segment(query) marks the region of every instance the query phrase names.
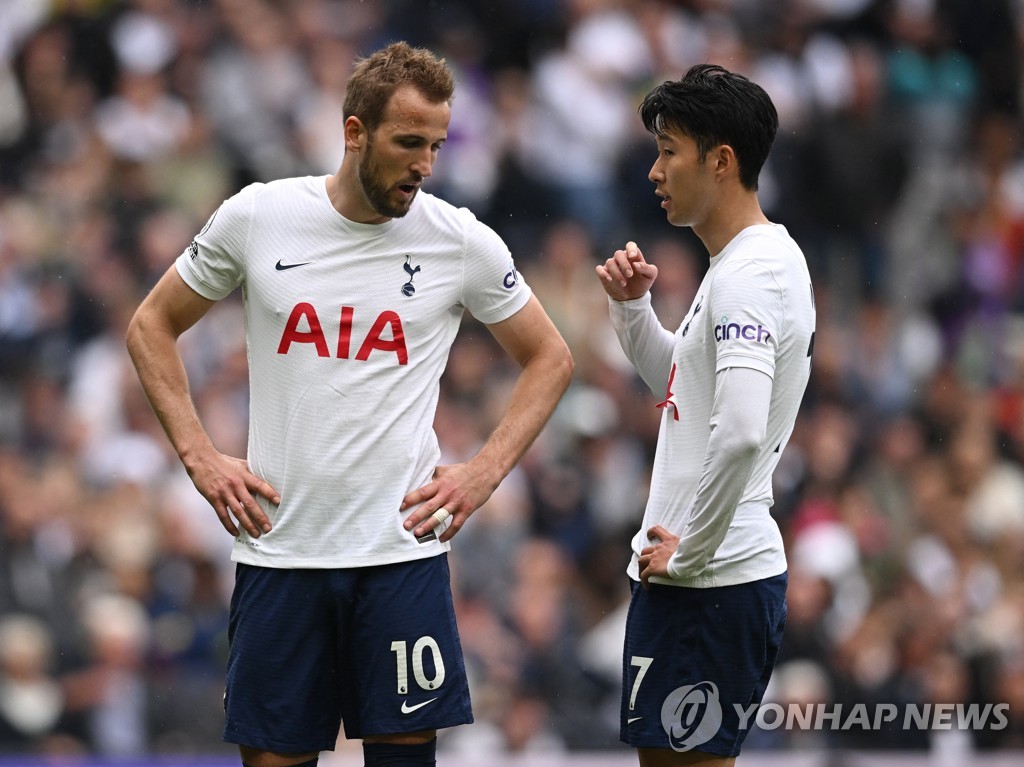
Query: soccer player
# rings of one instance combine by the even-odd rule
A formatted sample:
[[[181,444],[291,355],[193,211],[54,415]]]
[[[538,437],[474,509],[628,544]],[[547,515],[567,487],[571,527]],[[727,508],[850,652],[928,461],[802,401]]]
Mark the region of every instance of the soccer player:
[[[454,617],[447,556],[451,539],[512,469],[545,424],[572,377],[571,354],[496,234],[469,213],[420,190],[447,136],[454,82],[449,66],[428,51],[397,42],[357,62],[347,87],[343,118],[344,156],[337,174],[252,184],[224,202],[137,309],[126,340],[146,394],[189,475],[235,541],[236,581],[231,603],[224,739],[237,744],[246,767],[313,766],[322,750],[333,750],[342,721],[348,738],[362,739],[366,765],[434,765],[437,729],[472,722],[466,674]],[[247,460],[224,455],[212,444],[192,404],[177,338],[238,286],[243,290],[251,399]],[[465,309],[483,323],[521,368],[505,414],[478,453],[463,464],[438,466],[439,446],[432,427],[442,372]]]
[[[809,373],[816,315],[805,256],[783,227],[766,219],[757,196],[758,178],[778,128],[777,112],[763,88],[716,65],[697,65],[679,80],[661,83],[646,96],[639,110],[643,124],[655,136],[658,154],[649,174],[670,224],[693,229],[707,248],[711,264],[681,325],[673,334],[661,326],[652,308],[650,292],[659,272],[632,241],[595,270],[609,298],[611,320],[623,349],[644,381],[660,399],[661,422],[648,502],[627,572],[634,582],[625,638],[621,738],[638,749],[639,764],[649,767],[686,764],[732,765],[746,735],[741,718],[760,702],[772,670],[785,622],[786,561],[780,531],[771,516],[772,474],[792,432]]]

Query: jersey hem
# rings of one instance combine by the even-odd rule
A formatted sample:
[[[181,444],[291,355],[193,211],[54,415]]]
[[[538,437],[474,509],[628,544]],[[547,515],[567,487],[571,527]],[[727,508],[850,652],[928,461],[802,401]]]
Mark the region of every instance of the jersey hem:
[[[451,547],[450,541],[426,548],[421,552],[402,551],[386,555],[375,554],[355,557],[349,556],[338,558],[334,557],[300,558],[269,555],[253,556],[247,546],[240,548],[237,544],[231,555],[231,560],[236,563],[262,567],[281,569],[344,569],[387,565],[415,561],[441,555],[450,551]]]
[[[775,374],[775,364],[764,360],[749,356],[740,354],[726,354],[719,357],[716,364],[716,373],[722,372],[725,369],[732,367],[738,367],[752,369],[764,373],[774,380]]]
[[[213,288],[201,280],[201,279],[192,268],[189,262],[180,256],[175,262],[176,270],[181,278],[191,289],[204,298],[214,301],[218,301],[224,298],[229,294],[223,294]]]
[[[499,309],[492,312],[488,312],[485,316],[478,315],[470,311],[474,318],[485,325],[493,325],[508,319],[516,314],[526,306],[533,294],[532,290],[528,284],[524,284],[518,295],[514,297],[512,301]]]
[[[788,569],[788,564],[784,558],[780,563],[773,559],[771,563],[765,563],[753,569],[744,568],[743,572],[713,572],[709,575],[704,575],[681,579],[674,579],[657,576],[649,578],[650,583],[687,588],[711,588],[738,585],[762,580],[784,574]],[[638,569],[634,563],[627,569],[627,575],[633,580],[639,582]]]

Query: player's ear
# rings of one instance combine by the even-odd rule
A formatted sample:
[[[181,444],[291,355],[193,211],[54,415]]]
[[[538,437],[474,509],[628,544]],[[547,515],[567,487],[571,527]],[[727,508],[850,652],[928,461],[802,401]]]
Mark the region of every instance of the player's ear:
[[[732,147],[727,144],[720,144],[712,149],[710,153],[710,158],[713,163],[716,174],[720,180],[730,173],[738,173],[738,160]]]
[[[345,150],[357,152],[361,150],[365,145],[368,139],[368,132],[366,127],[358,117],[350,116],[345,120],[343,131],[344,136]]]

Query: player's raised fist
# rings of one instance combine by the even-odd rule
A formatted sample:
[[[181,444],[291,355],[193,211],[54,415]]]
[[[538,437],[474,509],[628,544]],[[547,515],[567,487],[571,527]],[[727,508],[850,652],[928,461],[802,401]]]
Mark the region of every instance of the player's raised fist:
[[[596,272],[607,294],[614,300],[621,301],[639,298],[647,292],[656,279],[658,271],[656,266],[645,261],[642,252],[635,242],[629,240],[623,249],[618,250],[602,265],[596,266]]]

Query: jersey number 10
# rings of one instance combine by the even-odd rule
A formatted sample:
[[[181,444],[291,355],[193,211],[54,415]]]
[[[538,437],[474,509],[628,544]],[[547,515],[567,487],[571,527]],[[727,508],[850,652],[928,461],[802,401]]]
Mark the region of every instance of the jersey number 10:
[[[440,687],[443,683],[445,675],[445,669],[439,646],[434,638],[429,636],[423,636],[413,644],[411,662],[413,677],[420,688],[426,690],[434,690]],[[396,654],[397,680],[397,693],[404,695],[408,693],[409,659],[406,641],[392,641],[390,650]],[[429,650],[434,671],[433,677],[428,677],[424,668],[424,652]]]

